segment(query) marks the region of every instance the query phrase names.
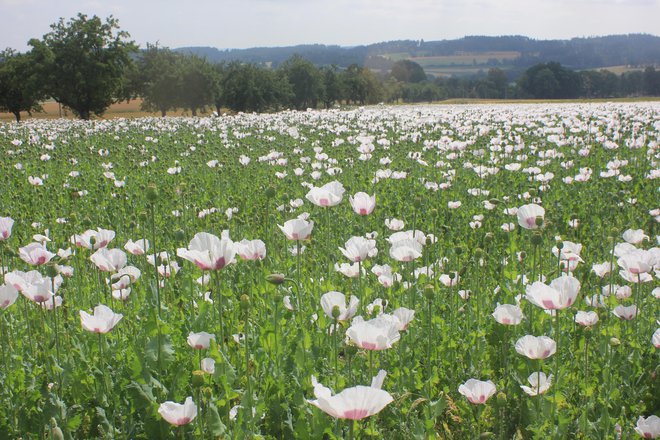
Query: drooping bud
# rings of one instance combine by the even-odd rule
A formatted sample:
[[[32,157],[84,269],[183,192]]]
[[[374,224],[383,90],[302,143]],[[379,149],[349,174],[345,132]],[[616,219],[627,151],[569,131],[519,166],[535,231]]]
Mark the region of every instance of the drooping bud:
[[[272,273],[274,274],[270,274],[265,277],[266,281],[274,285],[280,285],[284,283],[285,281],[285,277],[283,274],[277,273]]]

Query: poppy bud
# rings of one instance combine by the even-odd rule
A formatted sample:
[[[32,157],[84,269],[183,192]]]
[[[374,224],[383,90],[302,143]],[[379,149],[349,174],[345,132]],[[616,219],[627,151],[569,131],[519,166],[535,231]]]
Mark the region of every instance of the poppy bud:
[[[544,222],[544,218],[542,216],[538,216],[535,218],[535,222],[536,226],[542,226]]]
[[[476,248],[474,251],[474,255],[476,258],[480,258],[483,257],[484,253],[483,249],[479,248]]]
[[[284,283],[285,281],[285,277],[283,274],[277,273],[272,273],[274,274],[270,274],[265,277],[266,281],[272,284],[276,285],[280,285]]]
[[[621,344],[621,342],[618,338],[614,337],[612,337],[609,342],[610,346],[615,347]]]
[[[96,238],[93,236],[92,235],[89,239],[89,243],[93,248],[96,243]]]
[[[177,229],[175,232],[175,240],[178,241],[183,241],[185,238],[185,232],[181,229]]]
[[[543,240],[543,238],[541,234],[535,233],[537,234],[532,235],[531,239],[531,243],[536,246],[537,246],[541,244]]]
[[[334,305],[332,309],[332,315],[333,319],[337,320],[341,313],[341,311],[338,305]]]
[[[145,211],[141,211],[138,217],[141,222],[142,222],[146,221],[147,217],[147,212]]]
[[[431,216],[436,217],[438,214],[438,209],[436,208],[434,208],[430,210]]]
[[[484,243],[487,243],[493,240],[494,238],[494,234],[491,232],[487,232],[484,237]]]
[[[505,405],[507,402],[507,398],[505,393],[503,392],[499,392],[496,397],[497,403],[501,405]]]
[[[62,431],[59,427],[56,420],[53,418],[51,418],[50,422],[52,426],[51,429],[51,438],[54,440],[64,440],[63,432]]]
[[[417,209],[421,208],[423,202],[421,197],[420,196],[416,196],[414,200],[414,207]]]
[[[461,247],[455,247],[455,252],[457,255],[461,255],[463,252],[463,248]]]
[[[492,198],[494,199],[490,199],[489,202],[490,204],[495,205],[497,206],[500,202],[499,199]]]
[[[272,186],[270,186],[266,188],[265,193],[266,197],[270,199],[272,199],[276,194],[275,188]]]

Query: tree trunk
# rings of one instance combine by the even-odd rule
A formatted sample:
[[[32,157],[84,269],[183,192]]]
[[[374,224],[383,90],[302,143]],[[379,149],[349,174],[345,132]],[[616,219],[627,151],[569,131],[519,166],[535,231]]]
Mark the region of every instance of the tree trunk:
[[[14,111],[16,112],[12,112],[16,119],[16,122],[19,123],[20,123],[21,119],[20,111]]]
[[[193,107],[191,110],[192,117],[196,117],[197,115],[197,109]]]
[[[216,110],[217,116],[221,116],[221,107],[220,105],[216,105]]]
[[[166,117],[166,111],[165,109],[161,109],[161,117]]]

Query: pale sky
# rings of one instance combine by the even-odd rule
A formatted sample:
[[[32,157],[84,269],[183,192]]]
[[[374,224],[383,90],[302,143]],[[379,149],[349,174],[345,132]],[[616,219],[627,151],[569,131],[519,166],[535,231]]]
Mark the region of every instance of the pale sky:
[[[60,17],[71,18],[79,12],[104,18],[111,14],[118,19],[122,29],[130,33],[132,39],[143,47],[149,42],[172,48],[187,46],[208,46],[222,48],[268,47],[318,43],[351,46],[403,39],[428,41],[459,38],[468,35],[522,35],[538,39],[552,39],[634,33],[660,34],[660,0],[216,0],[0,0],[0,50],[9,47],[22,51],[26,51],[29,38],[41,38]]]

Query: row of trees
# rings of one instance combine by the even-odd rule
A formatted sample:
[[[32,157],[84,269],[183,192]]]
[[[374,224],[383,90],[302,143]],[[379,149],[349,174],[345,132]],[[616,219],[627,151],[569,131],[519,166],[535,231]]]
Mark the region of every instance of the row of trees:
[[[79,118],[88,119],[93,115],[101,115],[114,102],[139,97],[143,99],[143,110],[159,112],[164,116],[172,109],[183,108],[196,115],[198,111],[213,107],[219,114],[224,107],[234,111],[271,111],[286,108],[302,109],[324,107],[328,108],[339,102],[364,105],[382,102],[413,102],[432,101],[450,98],[586,98],[649,95],[660,96],[660,72],[652,68],[618,75],[605,71],[572,71],[554,62],[533,65],[514,84],[503,69],[495,68],[470,78],[428,78],[421,66],[409,60],[397,61],[387,75],[377,75],[369,69],[354,64],[342,70],[332,66],[318,67],[300,56],[293,56],[275,68],[237,62],[213,64],[203,58],[151,45],[141,52],[112,16],[105,20],[80,14],[67,22],[60,19],[43,38],[30,40],[31,50],[24,54],[8,49],[0,53],[0,109],[13,113],[19,122],[21,112],[39,111],[39,102],[49,98],[72,110]]]
[[[164,116],[172,109],[183,108],[191,111],[193,117],[201,109],[212,107],[219,113],[223,107],[236,111],[254,111],[258,112],[286,108],[305,109],[323,106],[330,107],[339,100],[361,104],[375,103],[382,99],[379,79],[370,70],[354,65],[341,71],[332,66],[317,68],[310,62],[298,56],[294,56],[282,64],[275,70],[251,64],[244,64],[237,62],[214,64],[194,55],[176,52],[148,44],[147,49],[139,54],[134,68],[127,73],[127,83],[132,94],[143,98],[143,109],[151,111],[158,111]]]

